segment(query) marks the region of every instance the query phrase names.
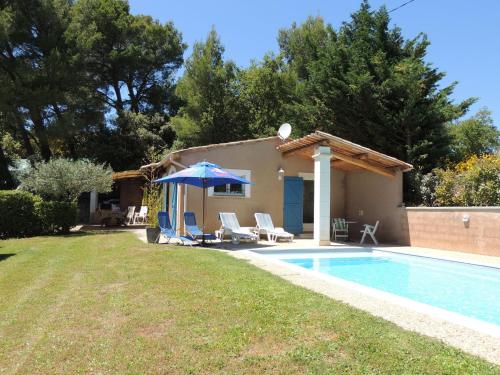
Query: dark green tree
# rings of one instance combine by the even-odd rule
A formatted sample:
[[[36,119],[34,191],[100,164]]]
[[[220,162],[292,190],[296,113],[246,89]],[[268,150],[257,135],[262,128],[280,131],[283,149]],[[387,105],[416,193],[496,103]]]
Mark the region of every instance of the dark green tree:
[[[321,129],[389,154],[414,164],[423,171],[428,171],[444,160],[449,153],[450,138],[446,129],[446,123],[462,116],[475,100],[470,98],[456,105],[450,98],[456,83],[443,87],[439,87],[444,74],[425,61],[426,52],[429,42],[423,34],[409,40],[403,37],[399,28],[389,26],[390,17],[384,6],[374,12],[365,0],[357,12],[335,32],[320,19],[309,19],[302,27],[295,27],[281,32],[280,43],[282,51],[290,62],[290,68],[295,70],[299,80],[298,85],[301,100],[296,106],[296,125],[303,134],[316,129]],[[310,47],[316,42],[318,47]]]
[[[78,75],[71,69],[69,57],[66,53],[66,43],[63,36],[69,21],[69,10],[72,3],[68,0],[2,0],[0,4],[1,19],[0,28],[0,67],[2,80],[11,90],[7,96],[2,96],[0,106],[7,111],[17,124],[18,132],[23,141],[28,155],[34,152],[28,133],[32,135],[34,142],[42,157],[47,160],[52,156],[51,143],[47,129],[55,122],[60,121],[65,105],[64,96]]]
[[[78,0],[72,9],[72,19],[65,36],[72,42],[79,60],[98,90],[100,96],[106,105],[114,109],[119,114],[126,110],[138,113],[153,109],[163,112],[170,113],[169,100],[171,96],[174,74],[183,62],[183,52],[186,47],[182,42],[181,35],[171,22],[162,24],[148,16],[130,14],[128,2],[120,0]]]

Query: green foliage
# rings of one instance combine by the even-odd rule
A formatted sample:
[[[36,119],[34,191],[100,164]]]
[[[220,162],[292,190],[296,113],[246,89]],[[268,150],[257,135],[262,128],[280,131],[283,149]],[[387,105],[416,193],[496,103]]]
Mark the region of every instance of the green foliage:
[[[128,2],[119,0],[80,0],[71,8],[71,22],[66,32],[66,36],[73,44],[80,62],[94,79],[99,86],[101,94],[105,103],[115,108],[118,112],[129,109],[135,113],[152,109],[158,111],[168,110],[168,97],[171,93],[173,75],[183,62],[182,54],[186,46],[182,43],[181,36],[171,22],[162,24],[148,16],[130,14]],[[162,97],[167,100],[157,100]]]
[[[449,130],[452,140],[452,159],[458,162],[463,161],[475,155],[476,156],[495,153],[500,148],[500,132],[495,126],[491,117],[491,112],[483,107],[477,114],[470,118],[459,122],[455,124],[450,125]]]
[[[99,193],[103,193],[110,192],[112,188],[112,169],[103,165],[95,164],[87,160],[74,160],[60,158],[44,162],[37,163],[34,168],[23,175],[21,179],[21,187],[26,190],[36,193],[47,199],[69,202],[75,202],[82,193],[95,190]]]
[[[144,155],[140,153],[151,146],[150,139],[137,137],[149,123],[158,123],[158,115],[164,125],[177,110],[178,100],[174,94],[175,89],[174,76],[183,61],[182,55],[186,46],[182,43],[181,35],[170,22],[163,24],[145,15],[132,15],[127,2],[120,0],[32,0],[7,0],[0,3],[0,113],[6,118],[7,130],[24,149],[17,156],[48,161],[52,156],[77,158],[86,157],[126,169],[135,168]],[[117,151],[134,150],[123,157],[119,153],[101,152],[108,139],[119,147]],[[170,147],[173,141],[173,132],[162,136],[162,147]],[[139,121],[132,121],[126,111],[146,115]],[[0,159],[0,176],[4,175],[8,161]],[[106,116],[111,111],[117,115]]]
[[[77,208],[75,203],[50,201],[44,201],[40,197],[29,192],[18,190],[4,191],[0,190],[0,238],[19,237],[23,237],[43,234],[64,233],[68,233],[71,227],[76,224],[77,212]]]
[[[162,190],[163,184],[158,184],[153,181],[159,177],[154,169],[150,168],[143,171],[143,175],[146,181],[143,190],[143,199],[142,204],[148,207],[148,225],[151,227],[159,227],[158,218],[158,214],[162,209]],[[160,158],[160,153],[151,147],[146,153],[146,157],[144,160],[144,164],[149,164]]]
[[[126,110],[115,120],[113,128],[104,130],[104,131],[89,138],[87,143],[82,149],[82,155],[107,164],[108,160],[112,169],[118,171],[130,169],[137,169],[142,165],[142,161],[147,154],[149,149],[153,149],[159,151],[168,148],[172,145],[175,135],[174,131],[163,115],[158,113],[150,114],[136,113]]]
[[[185,147],[230,141],[245,138],[248,134],[246,123],[242,117],[246,115],[240,107],[237,92],[237,76],[238,70],[232,61],[224,62],[223,57],[224,49],[216,32],[213,28],[204,43],[195,43],[191,57],[185,63],[185,73],[178,83],[176,94],[186,103],[181,107],[177,116],[173,118],[172,122],[180,144]]]
[[[433,174],[427,178],[432,180],[431,186],[422,185],[423,189],[427,189],[430,193],[427,194],[428,198],[425,203],[437,206],[500,206],[500,154],[496,155],[486,155],[479,157],[473,156],[455,166],[448,169],[436,169]]]
[[[53,140],[48,131],[50,125],[61,121],[65,113],[64,106],[69,112],[73,109],[69,97],[82,76],[72,64],[70,54],[66,53],[68,46],[63,36],[69,21],[69,10],[72,3],[68,0],[24,1],[6,0],[0,4],[3,17],[2,31],[0,35],[0,68],[6,74],[2,76],[2,86],[9,95],[0,95],[0,105],[13,121],[11,128],[23,143],[27,153],[31,155],[35,152],[28,135],[29,132],[36,141],[37,151],[43,159],[48,160],[52,155],[51,144]],[[59,134],[59,139],[71,140],[66,134]]]
[[[239,88],[238,92],[240,105],[238,110],[245,111],[245,116],[240,116],[247,121],[247,129],[250,137],[274,136],[277,132],[278,127],[285,122],[290,121],[294,116],[292,109],[295,99],[294,89],[296,84],[296,80],[294,75],[286,66],[283,59],[270,55],[266,55],[261,63],[254,63],[248,68],[239,72],[238,79]]]
[[[242,70],[229,60],[224,60],[224,48],[214,29],[204,42],[195,44],[182,76],[177,82],[176,74],[183,63],[184,44],[180,33],[171,22],[161,23],[148,16],[131,14],[128,2],[123,0],[4,0],[0,5],[0,138],[5,141],[0,146],[0,187],[12,187],[16,182],[8,171],[16,159],[47,160],[53,157],[86,158],[110,165],[117,170],[136,169],[149,149],[163,150],[273,135],[282,122],[291,122],[296,137],[320,129],[413,163],[420,173],[426,173],[450,160],[454,161],[493,150],[499,145],[489,118],[485,113],[457,125],[446,126],[462,116],[475,99],[454,103],[451,98],[456,82],[446,86],[441,83],[445,75],[425,59],[429,42],[423,34],[407,40],[399,28],[390,26],[390,15],[384,7],[373,11],[365,0],[349,20],[336,29],[319,17],[311,17],[301,24],[294,24],[278,33],[279,54],[266,56]],[[407,185],[409,192],[419,187]]]
[[[76,225],[77,215],[77,205],[73,202],[67,202],[47,201],[39,200],[35,205],[36,214],[38,219],[38,225],[43,233],[51,234],[52,233],[69,233],[70,228]]]
[[[350,21],[343,24],[336,32],[320,18],[308,19],[302,26],[280,31],[280,46],[289,63],[290,69],[294,70],[299,80],[297,89],[301,97],[295,106],[297,116],[294,120],[303,135],[318,128],[412,163],[425,172],[429,171],[448,155],[449,138],[445,127],[446,123],[461,116],[474,100],[470,99],[458,104],[452,104],[450,97],[455,84],[439,89],[439,83],[445,75],[424,61],[429,42],[423,34],[406,41],[398,27],[390,27],[390,17],[385,7],[373,12],[367,2],[363,2],[359,10],[352,15]]]
[[[148,208],[148,226],[153,227],[159,227],[158,218],[158,214],[162,209],[162,195],[161,184],[151,184],[147,186],[144,192],[143,199],[143,205],[146,205]]]
[[[22,237],[32,235],[38,233],[40,229],[39,219],[35,207],[42,199],[33,194],[23,191],[4,191],[0,190],[0,238],[17,237]]]

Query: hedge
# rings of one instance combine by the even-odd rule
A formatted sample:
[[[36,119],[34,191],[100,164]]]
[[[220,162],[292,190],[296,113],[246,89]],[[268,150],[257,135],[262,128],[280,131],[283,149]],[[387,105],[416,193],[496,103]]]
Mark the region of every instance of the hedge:
[[[63,202],[44,201],[38,196],[25,191],[11,190],[0,191],[0,238],[19,237],[24,237],[42,234],[65,233],[69,232],[69,229],[76,224],[77,211],[76,204]]]
[[[77,212],[76,204],[67,202],[47,201],[40,201],[35,204],[36,211],[39,219],[41,232],[46,234],[57,233],[68,233],[71,227],[76,224]]]
[[[40,230],[39,223],[39,219],[34,205],[42,199],[28,192],[14,190],[12,191],[0,191],[0,238],[15,237],[22,237],[37,234]]]

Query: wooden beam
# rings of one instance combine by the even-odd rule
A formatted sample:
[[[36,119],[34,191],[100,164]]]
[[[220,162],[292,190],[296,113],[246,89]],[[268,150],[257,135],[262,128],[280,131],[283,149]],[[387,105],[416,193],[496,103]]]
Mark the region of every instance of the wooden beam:
[[[312,143],[306,143],[292,149],[285,151],[282,152],[283,157],[286,157],[294,155],[304,150],[315,146],[319,144],[322,145],[324,141],[322,140],[318,141],[316,141]]]
[[[396,174],[392,171],[381,167],[375,166],[363,160],[350,156],[343,154],[338,153],[334,152],[331,157],[333,159],[338,159],[343,161],[357,166],[375,173],[382,175],[386,177],[394,178]]]
[[[357,154],[353,157],[360,159],[361,160],[367,160],[369,157],[368,153],[359,153],[361,154]]]

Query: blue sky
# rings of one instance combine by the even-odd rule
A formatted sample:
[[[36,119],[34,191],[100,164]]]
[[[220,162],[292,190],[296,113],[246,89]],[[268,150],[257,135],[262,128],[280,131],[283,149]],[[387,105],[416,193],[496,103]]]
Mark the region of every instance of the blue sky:
[[[492,110],[495,123],[500,128],[500,0],[469,1],[445,0],[416,0],[391,14],[393,24],[400,26],[405,37],[412,37],[424,31],[431,42],[427,59],[447,74],[443,84],[459,81],[453,97],[458,101],[471,96],[479,97],[478,103],[472,107],[470,114],[485,106]],[[226,49],[225,57],[233,60],[241,67],[247,66],[253,58],[259,60],[267,51],[278,51],[276,37],[280,28],[289,27],[293,21],[300,23],[310,15],[320,15],[336,28],[344,21],[348,20],[351,13],[359,8],[360,1],[354,0],[215,0],[211,1],[201,0],[129,0],[132,13],[147,14],[163,22],[171,20],[182,33],[184,41],[191,47],[195,41],[204,40],[212,26],[216,28]],[[389,10],[402,4],[408,0],[391,0],[383,1],[373,0],[369,3],[375,8],[385,4]],[[190,47],[186,52],[186,58],[190,53]]]

